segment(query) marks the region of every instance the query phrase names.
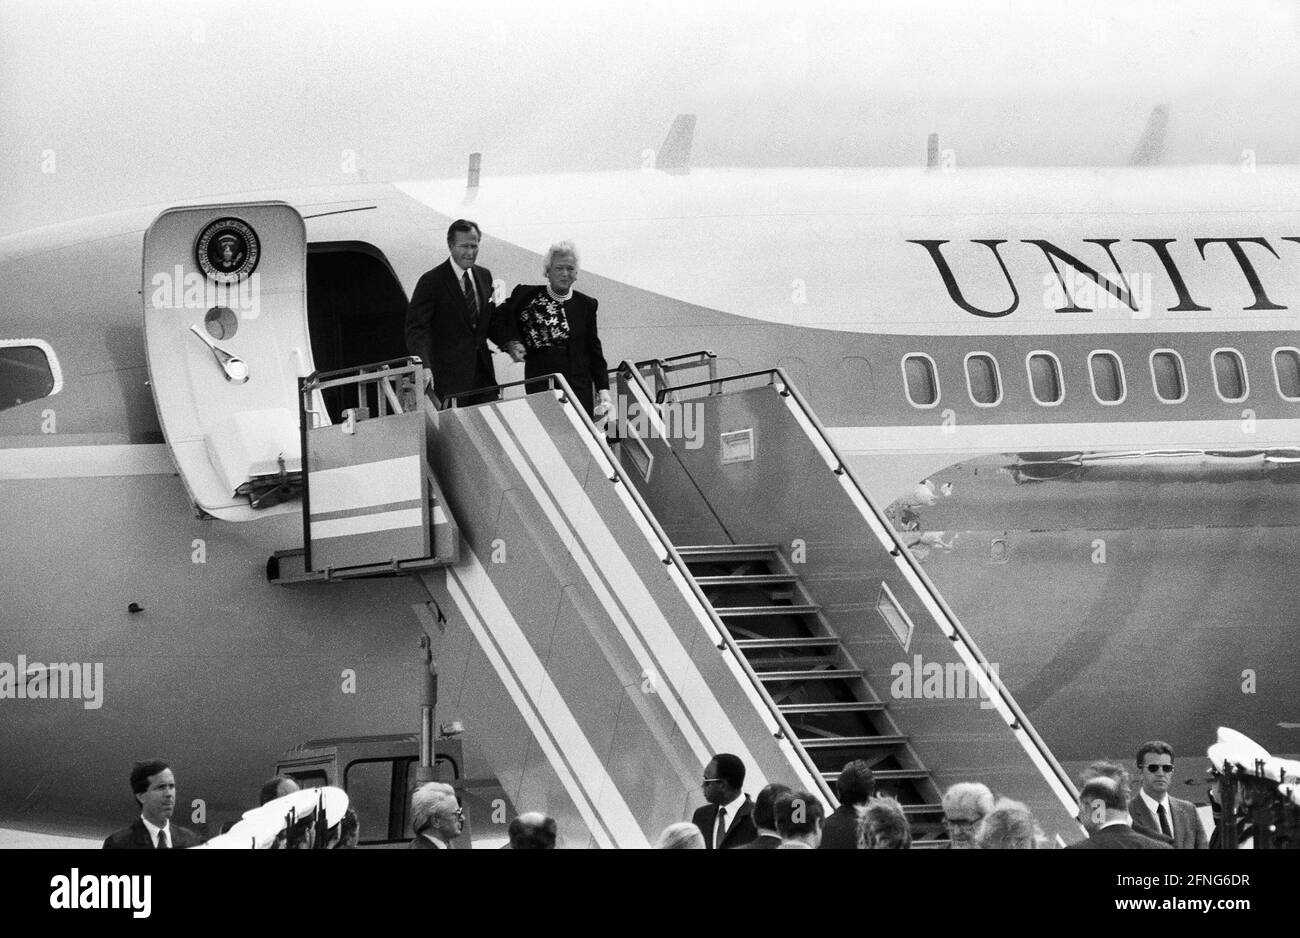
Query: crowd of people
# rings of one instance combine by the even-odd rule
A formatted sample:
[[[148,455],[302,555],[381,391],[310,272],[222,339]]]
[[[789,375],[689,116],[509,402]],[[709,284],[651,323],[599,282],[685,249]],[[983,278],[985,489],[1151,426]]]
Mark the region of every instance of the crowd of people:
[[[696,811],[690,822],[671,825],[660,835],[655,847],[672,849],[907,849],[912,846],[912,830],[903,806],[894,798],[877,792],[870,765],[861,759],[845,764],[835,780],[839,806],[827,817],[818,796],[780,783],[767,784],[752,801],[744,792],[745,766],[734,754],[719,754],[705,766],[702,790],[707,804]],[[1204,849],[1209,843],[1195,806],[1168,793],[1173,771],[1173,748],[1160,740],[1141,745],[1136,758],[1142,781],[1135,795],[1127,769],[1101,760],[1089,766],[1081,779],[1078,819],[1088,836],[1071,848]],[[1033,849],[1057,846],[1047,839],[1028,807],[1010,798],[997,798],[983,782],[959,782],[948,787],[941,799],[946,846],[955,849]]]
[[[744,790],[746,767],[736,755],[720,753],[705,766],[701,787],[706,804],[695,811],[691,820],[670,824],[655,841],[656,849],[910,849],[913,832],[903,806],[897,799],[877,792],[871,766],[861,759],[845,764],[836,779],[837,808],[827,815],[819,796],[777,782],[764,786],[752,800]],[[1212,845],[1194,805],[1169,793],[1173,772],[1173,749],[1164,741],[1151,741],[1140,746],[1135,762],[1142,778],[1135,794],[1128,770],[1107,760],[1092,763],[1082,774],[1077,817],[1088,837],[1068,846],[1073,849],[1202,849]],[[982,782],[959,782],[948,787],[942,797],[944,845],[952,849],[1037,849],[1054,847],[1024,803],[998,797]],[[451,848],[464,823],[452,786],[429,783],[416,792],[411,804],[417,838],[412,847]],[[511,849],[553,848],[557,842],[556,822],[542,814],[523,814],[510,825]]]
[[[701,788],[705,802],[689,820],[668,825],[655,840],[656,849],[910,849],[914,832],[901,802],[877,791],[871,766],[861,759],[845,764],[834,782],[839,805],[828,814],[819,796],[778,782],[765,785],[752,799],[745,791],[746,767],[738,756],[720,752],[705,765]],[[1172,746],[1160,740],[1142,744],[1135,759],[1141,782],[1134,793],[1129,771],[1114,762],[1096,761],[1081,774],[1077,817],[1088,837],[1068,846],[1077,849],[1203,849],[1216,843],[1207,836],[1195,805],[1170,794],[1174,763]],[[981,782],[958,782],[942,794],[943,845],[953,849],[1037,849],[1053,847],[1027,806],[1017,801],[998,797]],[[130,786],[141,813],[131,824],[106,838],[105,849],[176,849],[200,845],[202,837],[170,820],[176,804],[176,782],[170,766],[163,761],[139,762],[130,773]],[[416,788],[410,798],[411,849],[454,849],[465,830],[465,813],[452,784],[430,781]],[[317,818],[288,822],[272,848],[355,848],[360,832],[356,813],[350,806],[340,821],[326,829]],[[540,812],[524,812],[509,822],[508,849],[553,849],[561,842],[556,820]],[[300,791],[295,779],[279,774],[262,785],[258,801],[264,806]]]

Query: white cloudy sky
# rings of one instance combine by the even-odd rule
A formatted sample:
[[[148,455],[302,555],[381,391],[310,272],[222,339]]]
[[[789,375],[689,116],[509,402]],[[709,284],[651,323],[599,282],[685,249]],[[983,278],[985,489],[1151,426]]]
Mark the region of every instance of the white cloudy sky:
[[[1118,164],[1126,161],[1154,104],[1170,105],[1167,162],[1236,162],[1247,148],[1262,162],[1300,162],[1300,7],[1292,3],[1102,0],[968,0],[813,3],[698,0],[547,3],[253,2],[23,2],[0,0],[0,233],[137,204],[264,186],[352,181],[342,170],[343,151],[355,151],[357,170],[368,180],[461,176],[470,150],[484,151],[484,174],[637,167],[644,149],[656,147],[679,111],[699,115],[694,161],[701,165],[905,165],[920,161],[927,132],[936,131],[962,164]]]

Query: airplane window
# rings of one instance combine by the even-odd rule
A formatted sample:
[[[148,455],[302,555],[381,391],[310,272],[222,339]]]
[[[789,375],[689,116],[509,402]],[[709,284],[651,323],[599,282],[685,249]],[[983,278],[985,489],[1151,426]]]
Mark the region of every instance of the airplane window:
[[[1116,404],[1122,401],[1126,394],[1126,388],[1122,363],[1115,353],[1105,351],[1092,352],[1089,359],[1090,371],[1094,395],[1099,402],[1105,404]]]
[[[1028,365],[1031,388],[1031,392],[1038,403],[1048,405],[1059,403],[1063,397],[1061,376],[1059,363],[1055,356],[1049,353],[1040,352],[1031,354],[1028,359]]]
[[[939,398],[939,387],[933,359],[920,354],[906,355],[903,361],[907,397],[914,406],[927,407],[935,405]]]
[[[1186,390],[1181,357],[1175,352],[1164,350],[1151,353],[1152,376],[1156,393],[1162,402],[1180,403],[1186,396]]]
[[[1213,361],[1216,389],[1221,398],[1229,402],[1238,402],[1247,398],[1248,386],[1244,363],[1240,353],[1231,349],[1219,349],[1214,352]]]
[[[970,396],[974,403],[985,406],[992,406],[1000,403],[1001,391],[997,363],[991,356],[983,353],[972,353],[966,359],[966,371]]]
[[[61,378],[57,362],[49,345],[41,340],[0,340],[0,411],[57,393],[61,387]]]
[[[1274,351],[1274,364],[1275,376],[1279,393],[1284,398],[1290,400],[1300,400],[1300,350],[1293,348],[1280,348]]]

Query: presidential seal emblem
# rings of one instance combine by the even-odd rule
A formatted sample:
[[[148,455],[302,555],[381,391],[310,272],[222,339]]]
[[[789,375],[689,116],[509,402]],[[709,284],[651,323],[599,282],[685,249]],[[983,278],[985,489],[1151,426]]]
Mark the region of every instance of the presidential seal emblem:
[[[256,269],[260,256],[260,245],[256,232],[246,223],[236,218],[227,217],[213,221],[202,230],[195,247],[197,261],[201,269],[209,279],[222,284],[234,283],[246,277]]]

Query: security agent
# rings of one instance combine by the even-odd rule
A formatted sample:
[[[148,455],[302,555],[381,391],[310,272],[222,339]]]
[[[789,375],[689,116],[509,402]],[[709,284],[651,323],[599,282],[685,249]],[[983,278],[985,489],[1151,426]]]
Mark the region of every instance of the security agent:
[[[1140,790],[1129,802],[1128,809],[1135,828],[1140,826],[1152,829],[1171,839],[1176,849],[1207,849],[1208,839],[1196,808],[1191,802],[1173,797],[1169,792],[1174,770],[1172,746],[1162,741],[1146,742],[1138,751],[1136,761],[1140,776]]]
[[[733,754],[721,753],[713,757],[705,767],[701,789],[708,804],[695,811],[692,820],[699,828],[705,840],[706,849],[732,849],[744,846],[757,838],[757,831],[752,817],[753,803],[742,790],[746,771],[743,761]]]
[[[110,835],[104,842],[103,849],[175,849],[193,847],[202,841],[196,833],[171,822],[176,802],[176,788],[174,776],[168,763],[158,760],[136,763],[130,775],[130,783],[133,795],[140,809],[140,816],[130,825]]]
[[[1169,845],[1145,836],[1133,830],[1122,788],[1119,782],[1112,778],[1100,776],[1087,781],[1080,793],[1078,819],[1088,832],[1088,839],[1070,845],[1067,849],[1172,849]]]

